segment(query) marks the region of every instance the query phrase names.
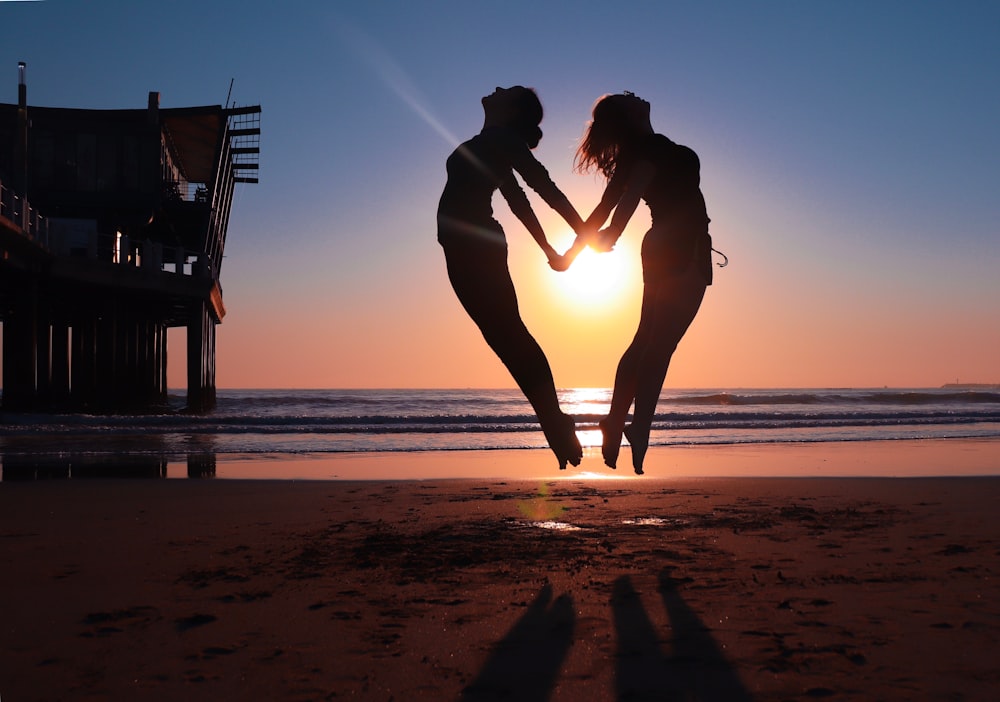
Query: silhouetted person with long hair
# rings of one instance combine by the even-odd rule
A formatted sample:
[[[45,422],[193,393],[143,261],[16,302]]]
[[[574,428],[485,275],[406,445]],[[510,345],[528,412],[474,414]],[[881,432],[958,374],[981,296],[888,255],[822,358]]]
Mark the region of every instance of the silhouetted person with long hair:
[[[593,107],[592,119],[577,150],[576,165],[578,172],[599,171],[609,181],[600,201],[586,223],[584,237],[579,237],[565,257],[571,262],[574,252],[587,243],[599,251],[611,250],[642,198],[648,205],[652,223],[642,242],[641,253],[644,285],[639,324],[635,336],[618,364],[609,414],[600,422],[604,463],[615,468],[623,432],[631,446],[634,471],[641,475],[655,410],[672,354],[697,313],[708,285],[712,282],[711,245],[705,201],[700,189],[700,162],[694,151],[654,132],[650,122],[650,104],[630,93],[603,96]],[[587,239],[586,231],[603,226],[610,214],[610,224]],[[625,421],[634,401],[633,422],[626,428]]]
[[[566,270],[565,260],[553,249],[515,176],[515,172],[580,235],[584,222],[531,152],[541,138],[542,105],[534,91],[518,85],[507,89],[499,88],[482,99],[485,116],[482,132],[457,147],[447,160],[447,181],[438,207],[438,240],[444,249],[449,279],[463,307],[480,329],[486,341],[503,362],[534,409],[549,444],[564,469],[567,463],[578,465],[583,455],[572,417],[561,412],[550,367],[543,352],[522,321],[507,263],[507,242],[501,225],[493,218],[492,196],[499,189],[515,216],[523,223],[556,270]]]

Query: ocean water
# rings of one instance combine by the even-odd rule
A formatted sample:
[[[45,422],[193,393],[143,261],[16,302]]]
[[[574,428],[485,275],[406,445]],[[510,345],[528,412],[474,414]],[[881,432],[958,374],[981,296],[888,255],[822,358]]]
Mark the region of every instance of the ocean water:
[[[0,414],[0,457],[7,466],[41,455],[107,456],[124,454],[178,457],[194,453],[217,456],[257,454],[327,454],[455,450],[542,449],[547,446],[527,402],[517,390],[220,390],[217,410],[201,416],[183,412],[184,395],[173,396],[164,412],[138,415],[96,415]],[[902,389],[839,389],[665,390],[661,396],[651,437],[652,446],[733,445],[955,438],[1000,438],[1000,386],[968,388]],[[561,390],[560,397],[564,410],[575,417],[583,446],[600,446],[597,422],[606,413],[612,392],[604,387]]]

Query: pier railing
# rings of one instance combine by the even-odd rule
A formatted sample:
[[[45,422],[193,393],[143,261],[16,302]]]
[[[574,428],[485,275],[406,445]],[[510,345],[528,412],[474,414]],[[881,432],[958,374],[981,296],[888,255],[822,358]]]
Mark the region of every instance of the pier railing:
[[[172,199],[177,201],[184,202],[209,203],[209,192],[206,183],[179,181],[169,181],[164,184],[168,200]]]
[[[28,201],[15,193],[13,189],[6,186],[0,180],[0,215],[21,229],[29,238],[44,246],[48,246],[48,220],[40,215],[30,205]]]
[[[107,235],[98,233],[94,222],[87,220],[50,219],[42,216],[23,198],[0,181],[0,215],[20,229],[24,236],[52,255],[102,260],[120,265],[204,278],[217,279],[217,269],[208,254],[149,240],[133,240],[122,234]],[[184,201],[202,202],[206,192],[203,184],[192,183],[177,191]]]
[[[203,278],[216,278],[215,269],[207,254],[195,252],[176,246],[167,246],[161,243],[148,240],[134,241],[124,235],[105,236],[99,234],[98,243],[104,243],[105,250],[110,246],[112,263]]]
[[[49,237],[51,254],[62,257],[74,257],[101,260],[122,266],[202,278],[217,279],[215,267],[207,254],[190,250],[180,246],[171,246],[149,240],[135,240],[118,232],[112,235],[101,234],[92,229],[63,231],[59,220],[53,220]]]

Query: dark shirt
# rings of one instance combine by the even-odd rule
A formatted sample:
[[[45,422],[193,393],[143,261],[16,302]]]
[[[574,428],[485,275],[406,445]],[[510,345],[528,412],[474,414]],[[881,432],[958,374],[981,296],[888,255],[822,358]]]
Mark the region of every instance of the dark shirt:
[[[700,162],[696,153],[690,148],[677,144],[661,134],[652,134],[644,138],[620,158],[608,188],[618,189],[619,197],[625,191],[633,167],[640,161],[650,162],[656,171],[641,197],[649,207],[652,225],[643,240],[642,253],[644,279],[648,281],[666,275],[683,272],[692,264],[697,265],[707,284],[712,284],[711,239],[708,233],[709,220],[704,198],[700,188]]]
[[[438,238],[443,244],[473,229],[487,228],[503,239],[503,232],[493,218],[492,198],[498,188],[515,214],[531,208],[528,200],[516,177],[515,172],[552,207],[567,200],[551,179],[546,169],[535,158],[522,137],[512,130],[501,127],[489,127],[455,149],[446,161],[447,181],[438,205]]]
[[[696,153],[688,147],[677,144],[659,133],[647,136],[622,158],[609,186],[624,191],[633,165],[640,160],[652,163],[655,169],[655,174],[642,196],[650,210],[652,228],[689,229],[691,235],[706,232],[709,220],[705,201],[700,189],[700,162]]]

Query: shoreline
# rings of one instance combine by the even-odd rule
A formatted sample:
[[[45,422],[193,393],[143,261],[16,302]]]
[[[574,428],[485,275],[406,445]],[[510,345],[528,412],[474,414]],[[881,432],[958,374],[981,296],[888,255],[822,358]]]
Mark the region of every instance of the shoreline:
[[[98,477],[145,477],[323,481],[384,480],[417,481],[444,479],[586,479],[591,480],[622,479],[646,481],[712,477],[896,477],[939,477],[1000,475],[1000,438],[976,438],[968,439],[908,439],[843,442],[654,446],[647,452],[645,476],[633,475],[629,447],[623,447],[617,471],[603,465],[599,447],[585,447],[582,465],[559,471],[549,449],[517,449],[307,454],[272,452],[240,455],[193,450],[186,457],[127,454],[114,458],[60,454],[55,457],[25,455],[0,461],[4,467],[4,480],[69,477],[74,475]]]
[[[637,477],[632,470],[630,448],[624,446],[615,471],[603,464],[599,447],[585,447],[582,464],[559,472],[549,449],[345,454],[301,457],[284,455],[221,458],[217,464],[217,478],[351,480],[504,479],[672,480],[685,478],[814,477],[947,477],[1000,475],[1000,439],[978,438],[974,439],[930,439],[878,441],[665,446],[650,447],[645,460],[645,474]],[[282,466],[281,476],[274,476],[265,464],[277,460]]]

